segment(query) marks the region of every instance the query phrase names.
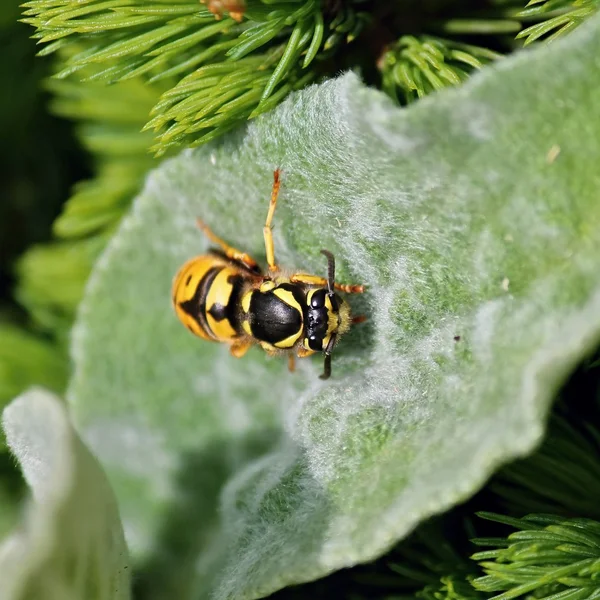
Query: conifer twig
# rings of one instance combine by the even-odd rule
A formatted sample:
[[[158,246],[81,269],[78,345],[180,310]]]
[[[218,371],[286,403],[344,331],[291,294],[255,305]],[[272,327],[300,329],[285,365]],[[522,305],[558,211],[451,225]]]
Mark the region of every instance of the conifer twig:
[[[379,61],[379,69],[382,75],[382,88],[390,96],[400,102],[407,103],[447,86],[457,85],[466,79],[472,71],[480,69],[486,64],[501,57],[499,53],[480,47],[431,36],[404,36],[388,50]]]
[[[479,552],[471,557],[478,562],[486,575],[473,580],[474,588],[492,595],[491,600],[508,600],[529,594],[539,599],[566,600],[580,600],[600,597],[600,523],[589,519],[562,519],[558,516],[533,514],[521,519],[511,519],[492,513],[479,513],[480,517],[515,527],[520,530],[508,536],[506,545]],[[473,539],[474,543],[481,546],[495,545],[492,539]]]
[[[547,42],[554,40],[579,26],[586,19],[599,9],[600,3],[596,0],[530,0],[525,9],[516,14],[519,18],[537,18],[541,21],[524,29],[517,35],[517,39],[523,39],[526,46],[536,41],[543,39]]]
[[[78,46],[77,52],[71,51],[56,78],[78,75],[82,81],[99,81],[113,83],[142,77],[151,82],[168,81],[171,88],[155,106],[145,129],[153,129],[159,136],[154,148],[158,155],[178,144],[195,145],[208,141],[237,125],[242,120],[256,116],[272,107],[290,92],[315,79],[319,72],[312,66],[316,59],[325,58],[358,36],[368,19],[366,13],[357,11],[353,5],[359,0],[348,0],[331,10],[330,3],[322,4],[320,0],[284,0],[210,1],[204,6],[193,0],[81,0],[74,6],[70,0],[31,0],[26,3],[25,21],[36,28],[35,36],[44,46],[41,55]]]

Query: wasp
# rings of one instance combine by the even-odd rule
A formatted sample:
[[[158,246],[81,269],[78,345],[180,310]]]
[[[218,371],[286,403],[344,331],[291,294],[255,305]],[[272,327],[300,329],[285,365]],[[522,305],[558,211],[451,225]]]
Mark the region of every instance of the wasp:
[[[212,232],[202,220],[197,220],[198,227],[216,247],[206,254],[192,258],[182,266],[173,280],[172,299],[175,311],[180,321],[194,334],[204,339],[228,344],[230,352],[235,357],[242,357],[252,345],[258,344],[270,355],[287,354],[290,372],[295,369],[295,356],[304,357],[320,352],[324,353],[324,371],[320,377],[325,380],[331,376],[331,353],[342,335],[355,323],[365,321],[364,316],[352,317],[349,305],[336,291],[353,294],[364,292],[364,285],[339,284],[335,280],[335,258],[328,250],[321,250],[328,263],[327,278],[300,272],[288,274],[275,263],[272,223],[280,187],[280,170],[276,169],[274,175],[270,203],[263,232],[268,268],[265,274],[251,256],[231,246]]]

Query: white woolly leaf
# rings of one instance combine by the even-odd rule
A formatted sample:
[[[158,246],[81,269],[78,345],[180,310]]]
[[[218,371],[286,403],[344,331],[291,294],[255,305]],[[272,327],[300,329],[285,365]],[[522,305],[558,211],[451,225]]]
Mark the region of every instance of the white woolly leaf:
[[[48,392],[34,388],[13,401],[3,412],[3,424],[9,447],[18,460],[32,495],[20,526],[0,543],[0,597],[5,600],[127,600],[130,596],[128,557],[115,499],[102,469],[72,429],[64,403]]]
[[[479,488],[500,464],[531,451],[542,435],[544,419],[555,391],[574,364],[598,341],[600,330],[600,22],[595,19],[561,42],[502,61],[459,89],[438,94],[403,111],[350,74],[294,95],[274,111],[223,142],[178,156],[155,171],[94,273],[80,314],[73,351],[76,369],[69,396],[85,438],[107,468],[148,598],[208,599],[253,598],[380,555],[424,518],[463,500]],[[259,258],[264,256],[262,233],[274,167],[283,168],[283,183],[274,231],[278,261],[289,268],[324,274],[327,266],[319,250],[326,247],[338,257],[338,280],[367,284],[367,295],[349,298],[356,312],[368,315],[335,349],[332,380],[320,382],[321,358],[302,360],[298,373],[288,374],[284,359],[270,359],[257,347],[239,361],[229,356],[226,347],[194,338],[176,319],[170,305],[170,281],[182,262],[208,248],[194,221],[200,215],[218,235]]]

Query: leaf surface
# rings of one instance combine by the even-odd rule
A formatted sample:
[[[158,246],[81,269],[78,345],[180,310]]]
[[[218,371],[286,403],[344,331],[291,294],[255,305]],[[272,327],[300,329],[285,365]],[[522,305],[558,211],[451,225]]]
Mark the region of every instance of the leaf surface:
[[[500,464],[531,451],[543,435],[545,417],[558,386],[580,358],[598,343],[600,326],[600,35],[598,17],[563,41],[501,61],[459,89],[442,92],[402,111],[350,73],[299,93],[224,142],[180,155],[154,171],[125,222],[97,266],[80,313],[72,347],[76,369],[69,396],[84,437],[103,462],[117,494],[127,536],[150,598],[213,599],[253,598],[380,555],[426,517],[462,501],[479,488]],[[337,280],[367,284],[367,295],[349,298],[355,311],[369,316],[335,348],[332,380],[320,382],[321,359],[303,359],[297,374],[288,374],[284,360],[267,358],[257,347],[236,361],[223,346],[194,338],[177,321],[170,306],[170,281],[181,263],[208,247],[194,223],[199,215],[217,234],[243,250],[263,259],[262,233],[274,167],[283,168],[283,187],[273,224],[279,264],[325,275],[324,247],[338,257]]]
[[[18,460],[33,496],[25,511],[21,525],[0,543],[0,597],[5,600],[127,600],[130,596],[127,550],[114,496],[99,464],[77,436],[70,423],[64,403],[50,393],[40,389],[32,389],[12,402],[3,412],[3,425],[9,447]]]

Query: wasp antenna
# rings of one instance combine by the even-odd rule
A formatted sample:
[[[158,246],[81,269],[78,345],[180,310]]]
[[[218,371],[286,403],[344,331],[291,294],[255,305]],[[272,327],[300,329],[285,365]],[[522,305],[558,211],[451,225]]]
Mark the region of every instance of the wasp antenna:
[[[327,257],[328,263],[328,293],[331,297],[334,293],[335,271],[335,259],[333,254],[326,249],[322,249],[321,253]]]
[[[331,357],[330,353],[325,355],[324,364],[324,369],[323,373],[318,377],[323,380],[324,380],[328,379],[331,375]]]
[[[329,378],[331,374],[331,353],[336,341],[336,333],[332,334],[325,350],[324,368],[324,372],[320,375],[320,379],[324,380]]]

